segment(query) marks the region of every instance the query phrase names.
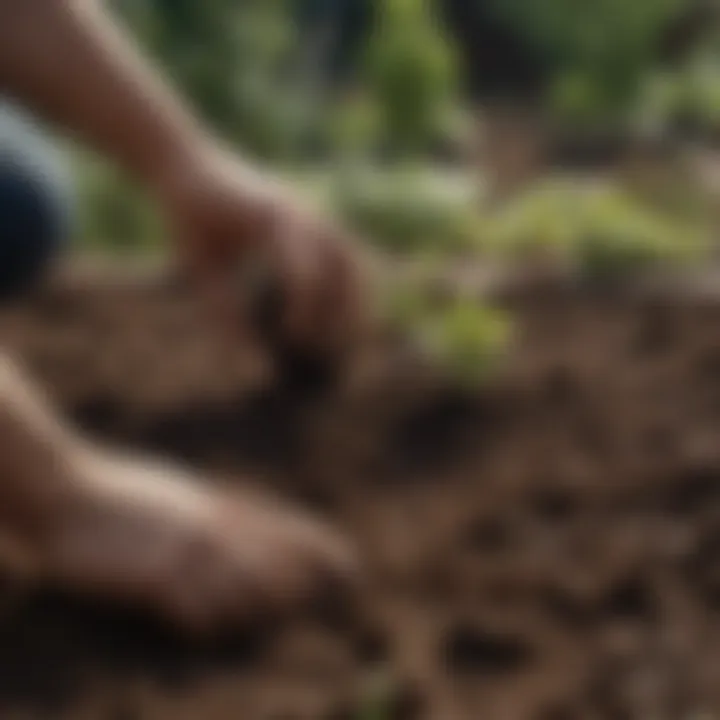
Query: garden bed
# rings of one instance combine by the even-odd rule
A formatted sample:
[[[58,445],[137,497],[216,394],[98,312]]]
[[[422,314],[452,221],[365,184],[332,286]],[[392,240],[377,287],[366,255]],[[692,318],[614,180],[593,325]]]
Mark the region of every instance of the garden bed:
[[[687,294],[619,292],[609,296],[576,288],[515,288],[500,300],[517,317],[518,339],[507,365],[492,384],[474,394],[460,392],[442,378],[396,363],[349,394],[318,399],[256,389],[254,369],[240,356],[223,371],[186,297],[169,288],[97,280],[46,290],[1,317],[0,339],[28,365],[60,405],[96,436],[166,453],[231,478],[251,476],[337,522],[356,543],[367,563],[367,577],[356,608],[304,618],[209,648],[188,647],[142,618],[49,595],[18,599],[7,590],[0,623],[0,717],[5,718],[269,720],[407,720],[637,718],[710,718],[720,711],[720,300]]]

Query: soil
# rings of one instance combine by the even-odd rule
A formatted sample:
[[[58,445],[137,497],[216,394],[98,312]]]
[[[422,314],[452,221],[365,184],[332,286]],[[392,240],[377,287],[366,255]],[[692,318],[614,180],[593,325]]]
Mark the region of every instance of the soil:
[[[0,717],[123,720],[450,720],[712,718],[720,707],[720,302],[711,298],[623,293],[603,296],[585,290],[515,290],[499,301],[517,311],[517,344],[499,379],[482,392],[465,392],[398,356],[350,392],[313,395],[258,386],[251,361],[215,353],[206,328],[180,292],[159,285],[79,282],[45,290],[2,316],[1,341],[24,361],[60,406],[99,438],[163,452],[238,482],[250,477],[335,521],[355,540],[367,564],[367,579],[354,607],[330,608],[207,647],[188,645],[145,618],[47,593],[24,596],[9,587],[0,594]]]

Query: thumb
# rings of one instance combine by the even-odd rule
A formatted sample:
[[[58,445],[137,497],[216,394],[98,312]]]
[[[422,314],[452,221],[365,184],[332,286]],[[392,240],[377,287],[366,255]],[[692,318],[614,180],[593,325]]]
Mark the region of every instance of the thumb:
[[[206,321],[223,336],[231,340],[246,333],[247,324],[245,307],[246,299],[242,290],[242,278],[238,270],[242,265],[239,258],[240,250],[215,238],[204,237],[201,241],[194,234],[188,233],[178,237],[179,258],[184,273],[190,282]]]

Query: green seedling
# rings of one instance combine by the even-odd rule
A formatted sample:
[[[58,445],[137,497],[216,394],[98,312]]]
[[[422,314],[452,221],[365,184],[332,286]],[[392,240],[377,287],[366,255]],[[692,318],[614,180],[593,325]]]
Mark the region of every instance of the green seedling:
[[[509,350],[513,335],[513,322],[509,313],[496,309],[476,300],[460,296],[436,297],[429,289],[417,283],[403,283],[389,294],[386,305],[387,316],[395,328],[412,339],[416,348],[434,365],[445,370],[459,383],[471,389],[481,386],[498,371]]]

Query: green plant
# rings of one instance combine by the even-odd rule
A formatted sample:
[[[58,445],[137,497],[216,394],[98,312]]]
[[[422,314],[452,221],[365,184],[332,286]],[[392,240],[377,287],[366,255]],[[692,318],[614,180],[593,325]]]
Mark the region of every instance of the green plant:
[[[495,375],[506,356],[512,335],[512,323],[508,314],[491,307],[466,300],[459,299],[446,308],[421,320],[418,330],[423,347],[430,357],[447,369],[462,383],[476,388]]]
[[[344,163],[348,162],[352,163],[363,162],[373,151],[377,146],[382,134],[382,113],[376,99],[368,92],[358,90],[341,99],[333,110],[329,131],[331,138],[331,144],[338,158]]]
[[[620,0],[595,0],[589,4],[573,0],[492,0],[492,7],[497,16],[515,28],[525,40],[541,52],[548,60],[553,71],[550,100],[557,114],[573,123],[602,123],[623,115],[633,107],[636,95],[644,80],[653,69],[658,56],[661,41],[668,27],[687,5],[687,0],[646,0],[635,2]]]
[[[463,253],[473,249],[476,243],[477,213],[474,196],[469,183],[446,180],[440,175],[400,169],[392,171],[358,171],[342,176],[335,186],[332,203],[343,219],[362,233],[368,240],[393,253],[411,253],[424,252],[444,256],[455,253]]]
[[[442,126],[457,99],[458,83],[458,68],[452,45],[442,31],[440,23],[433,17],[431,5],[427,0],[375,0],[375,24],[367,48],[363,82],[376,101],[382,115],[382,125],[387,145],[402,157],[414,156],[423,151]]]
[[[629,275],[647,268],[685,263],[702,257],[709,244],[709,232],[703,222],[696,222],[653,208],[618,188],[597,185],[584,187],[577,184],[549,183],[517,200],[491,220],[489,234],[491,246],[497,251],[515,256],[549,255],[575,268],[580,277],[606,281]]]
[[[646,111],[655,121],[655,125],[664,126],[679,127],[686,131],[716,135],[720,133],[720,58],[715,54],[703,54],[693,58],[681,68],[658,75],[648,86],[645,97]]]
[[[386,313],[392,325],[413,339],[426,358],[437,366],[445,369],[457,382],[470,388],[477,388],[493,378],[507,356],[513,336],[513,324],[511,315],[507,312],[455,293],[439,302],[422,282],[413,282],[395,283],[385,302]]]
[[[587,206],[575,252],[582,273],[590,279],[607,280],[628,275],[652,266],[677,264],[690,258],[699,248],[699,240],[697,231],[635,204],[621,195],[598,196]]]

